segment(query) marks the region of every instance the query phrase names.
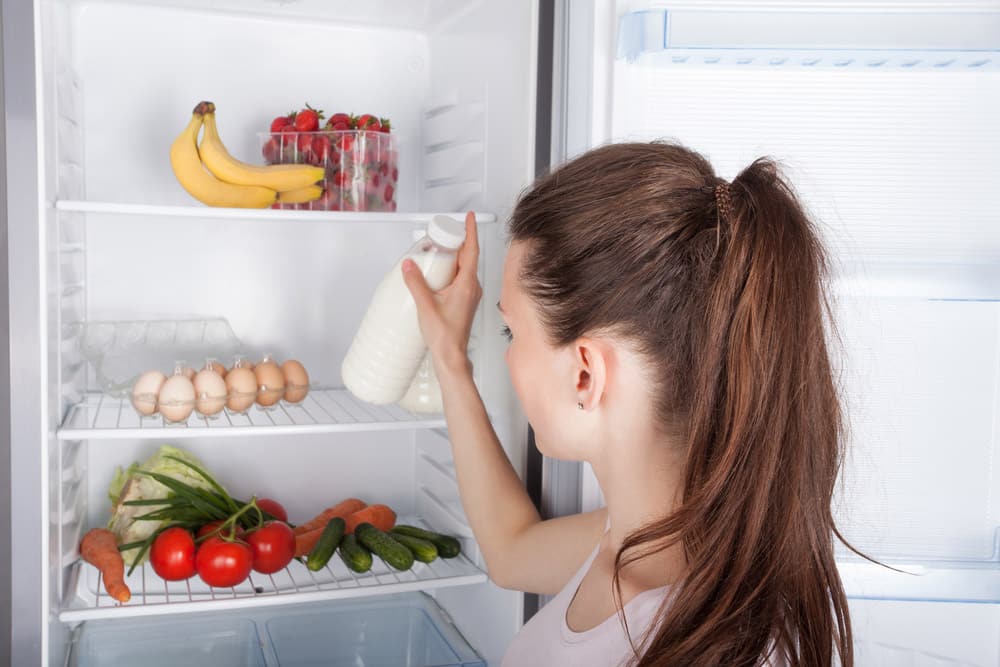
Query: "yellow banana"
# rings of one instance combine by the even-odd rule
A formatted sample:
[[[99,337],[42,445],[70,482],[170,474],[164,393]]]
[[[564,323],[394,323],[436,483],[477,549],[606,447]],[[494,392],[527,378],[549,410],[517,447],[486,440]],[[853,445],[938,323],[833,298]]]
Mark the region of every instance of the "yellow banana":
[[[170,152],[170,161],[176,177],[185,190],[198,200],[211,206],[245,208],[265,208],[275,202],[277,192],[271,189],[259,186],[235,185],[221,181],[206,170],[200,158],[197,145],[197,138],[203,123],[206,103],[202,102],[195,108],[190,122],[172,144]]]
[[[319,199],[323,192],[323,188],[318,185],[310,185],[305,187],[287,191],[282,191],[278,193],[278,201],[282,203],[305,203]]]
[[[295,190],[309,186],[323,179],[325,173],[322,167],[303,164],[287,164],[263,166],[247,164],[234,158],[225,147],[218,133],[213,112],[207,112],[204,116],[204,133],[199,148],[200,156],[206,167],[219,179],[230,183],[244,185],[260,185],[282,192]]]

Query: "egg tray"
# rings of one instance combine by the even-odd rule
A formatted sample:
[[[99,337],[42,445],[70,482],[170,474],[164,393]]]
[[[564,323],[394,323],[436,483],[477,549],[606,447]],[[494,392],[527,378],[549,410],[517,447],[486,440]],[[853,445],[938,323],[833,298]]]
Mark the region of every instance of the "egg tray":
[[[156,395],[150,393],[130,394],[129,397],[136,412],[142,417],[153,417],[159,414],[166,423],[185,423],[193,412],[207,419],[214,419],[222,416],[223,410],[233,415],[246,415],[255,404],[262,410],[275,410],[281,401],[289,405],[294,405],[302,402],[308,394],[311,385],[290,384],[280,389],[259,389],[254,392],[228,392],[224,395],[210,396],[205,392],[194,400],[161,402]],[[184,415],[182,418],[169,418],[168,414]],[[214,411],[210,410],[221,403],[222,407]],[[206,406],[205,402],[212,402],[211,406]],[[238,407],[230,407],[231,402]],[[294,400],[287,398],[290,394]]]

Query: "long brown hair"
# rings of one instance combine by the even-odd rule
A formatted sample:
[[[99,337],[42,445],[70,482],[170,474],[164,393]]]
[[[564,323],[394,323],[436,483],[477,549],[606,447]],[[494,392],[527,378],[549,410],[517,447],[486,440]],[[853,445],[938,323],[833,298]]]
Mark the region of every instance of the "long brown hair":
[[[660,611],[638,665],[729,666],[757,665],[776,652],[792,665],[833,665],[835,651],[845,667],[853,664],[852,638],[845,593],[835,564],[831,499],[842,458],[842,417],[828,352],[825,325],[828,310],[823,288],[826,266],[821,244],[799,201],[773,161],[759,158],[726,185],[703,156],[673,143],[617,143],[588,152],[538,181],[518,202],[511,221],[511,239],[529,241],[521,278],[524,286],[539,308],[551,344],[558,347],[595,332],[613,332],[638,347],[656,374],[656,409],[663,431],[678,433],[686,444],[683,497],[679,508],[628,536],[616,556],[614,584],[621,619],[620,570],[652,550],[680,542],[688,569]]]

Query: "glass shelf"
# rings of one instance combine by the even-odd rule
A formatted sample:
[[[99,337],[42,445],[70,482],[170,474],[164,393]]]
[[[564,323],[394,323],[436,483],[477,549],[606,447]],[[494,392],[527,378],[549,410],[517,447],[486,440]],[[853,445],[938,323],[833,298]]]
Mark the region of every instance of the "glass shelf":
[[[271,409],[265,409],[255,404],[245,415],[232,414],[226,409],[212,420],[193,412],[185,423],[168,424],[158,415],[143,418],[134,410],[128,398],[118,398],[100,393],[87,393],[83,400],[71,407],[58,433],[61,440],[150,438],[154,436],[175,439],[261,435],[281,435],[444,428],[446,423],[443,415],[415,415],[396,405],[377,406],[360,401],[344,389],[313,388],[300,404],[290,404],[282,401]]]

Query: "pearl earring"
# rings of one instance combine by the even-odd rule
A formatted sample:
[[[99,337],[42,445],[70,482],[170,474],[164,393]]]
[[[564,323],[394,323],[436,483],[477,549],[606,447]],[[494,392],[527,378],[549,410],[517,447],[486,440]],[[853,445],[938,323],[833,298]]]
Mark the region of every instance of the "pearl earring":
[[[578,409],[583,410],[584,408],[584,406],[582,402],[579,402],[577,403]]]

